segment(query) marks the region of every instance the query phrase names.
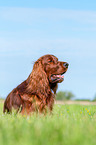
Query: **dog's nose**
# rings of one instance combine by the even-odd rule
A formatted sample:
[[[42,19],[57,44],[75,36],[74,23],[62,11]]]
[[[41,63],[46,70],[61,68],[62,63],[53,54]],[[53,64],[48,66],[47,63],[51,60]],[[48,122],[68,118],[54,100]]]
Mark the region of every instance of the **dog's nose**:
[[[66,62],[62,65],[67,68],[68,68],[69,64]]]

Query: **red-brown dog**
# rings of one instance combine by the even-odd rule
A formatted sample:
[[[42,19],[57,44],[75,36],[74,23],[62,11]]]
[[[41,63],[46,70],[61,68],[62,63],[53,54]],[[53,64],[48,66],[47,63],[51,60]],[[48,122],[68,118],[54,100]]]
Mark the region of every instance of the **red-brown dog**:
[[[56,92],[57,88],[57,84],[62,82],[64,79],[64,78],[63,74],[67,71],[69,63],[65,62],[58,61],[58,58],[52,55],[46,55],[41,57],[34,63],[33,69],[31,73],[27,79],[14,89],[12,91],[7,97],[4,103],[4,107],[3,112],[12,112],[12,108],[16,109],[18,113],[19,110],[22,113],[26,112],[28,114],[34,111],[39,112],[44,112],[45,114],[47,107],[51,111],[53,107],[54,101],[54,95]]]

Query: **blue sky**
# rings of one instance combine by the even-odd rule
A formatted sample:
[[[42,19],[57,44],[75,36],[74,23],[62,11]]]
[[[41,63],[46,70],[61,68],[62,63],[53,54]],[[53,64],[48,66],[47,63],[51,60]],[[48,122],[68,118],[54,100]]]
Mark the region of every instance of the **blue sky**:
[[[47,0],[49,1],[41,0],[15,0],[17,1],[9,0],[3,0],[0,4],[0,96],[6,97],[9,92],[15,87],[27,78],[32,70],[34,60],[35,61],[41,56],[45,54],[53,54],[57,56],[59,60],[66,61],[70,64],[68,71],[65,75],[65,81],[59,85],[58,91],[62,90],[63,91],[71,91],[75,94],[76,98],[92,99],[96,93],[96,0],[83,0],[79,1],[75,0],[66,0],[68,1],[62,0],[57,1],[55,0]]]

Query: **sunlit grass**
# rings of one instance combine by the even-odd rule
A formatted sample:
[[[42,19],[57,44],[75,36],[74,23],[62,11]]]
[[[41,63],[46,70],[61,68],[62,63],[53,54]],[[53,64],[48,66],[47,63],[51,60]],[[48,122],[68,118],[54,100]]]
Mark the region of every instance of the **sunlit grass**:
[[[6,114],[5,116],[2,112],[2,108],[3,106],[1,102],[0,107],[0,145],[27,145],[96,145],[96,106],[91,106],[71,105],[54,105],[53,114],[47,114],[45,117],[43,114],[39,115],[40,114],[35,114],[31,116],[22,115],[18,114],[17,116],[14,112],[12,115]]]

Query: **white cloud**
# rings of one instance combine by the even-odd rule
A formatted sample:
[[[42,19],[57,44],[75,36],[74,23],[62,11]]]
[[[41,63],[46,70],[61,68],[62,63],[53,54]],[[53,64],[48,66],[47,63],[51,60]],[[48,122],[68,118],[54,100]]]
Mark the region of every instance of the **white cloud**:
[[[31,8],[26,8],[10,7],[0,7],[0,17],[3,19],[13,21],[20,22],[24,22],[29,24],[33,22],[34,24],[34,20],[38,22],[38,21],[41,22],[39,21],[47,22],[48,20],[55,21],[66,19],[65,20],[71,19],[69,20],[77,21],[81,23],[87,23],[96,24],[96,11],[88,11],[72,10],[67,10],[59,9],[51,8],[53,9],[46,8],[48,9],[41,8],[43,9]]]
[[[7,22],[11,21],[10,23],[11,25],[11,22],[16,22],[12,32],[11,27],[6,29],[8,31],[4,30],[2,31],[0,39],[0,52],[8,52],[10,51],[21,52],[21,51],[26,54],[28,52],[27,51],[31,53],[34,49],[34,52],[41,51],[43,50],[45,52],[54,50],[60,53],[59,50],[63,50],[67,53],[68,53],[79,56],[82,55],[86,55],[86,51],[88,52],[87,55],[88,57],[88,54],[92,56],[96,54],[94,52],[96,48],[96,43],[93,35],[88,38],[86,33],[84,38],[83,36],[82,38],[84,31],[90,32],[96,31],[96,11],[85,11],[73,10],[53,9],[39,9],[27,8],[5,7],[1,7],[0,10],[0,19],[5,21],[7,27]],[[15,27],[18,23],[18,25],[21,23],[25,24],[33,25],[33,23],[38,25],[38,29],[36,31],[33,26],[29,29],[28,25],[27,27],[26,25],[26,31],[25,28],[23,32],[20,28],[19,31],[17,26],[17,31],[16,33]],[[62,32],[58,37],[58,32],[55,36],[55,31],[54,27],[58,28],[59,31],[59,29],[61,24],[64,25],[61,28],[65,34],[61,36]],[[66,36],[67,32],[66,33],[65,22],[69,25],[68,30],[69,35]],[[44,30],[43,27],[45,24],[46,26],[48,22],[49,28],[47,31],[46,27]],[[75,34],[74,36],[74,31],[79,32],[79,34]],[[72,28],[71,27],[71,22],[74,21]],[[80,31],[83,31],[82,35],[80,37]],[[53,25],[51,29],[51,27],[50,23]],[[85,23],[83,25],[79,24],[81,23]],[[60,24],[57,23],[61,20]],[[72,35],[70,31],[72,29]],[[40,28],[39,24],[41,24]],[[54,31],[51,30],[54,29]],[[50,35],[49,33],[50,30]]]
[[[64,38],[64,39],[33,39],[15,40],[15,38],[12,42],[9,38],[9,40],[3,39],[5,40],[1,39],[0,40],[0,55],[2,55],[2,52],[9,55],[8,51],[9,52],[13,55],[14,52],[14,55],[21,54],[21,53],[25,55],[33,53],[37,53],[38,51],[41,52],[46,52],[44,53],[50,52],[48,53],[54,52],[61,53],[63,52],[69,55],[69,53],[71,57],[72,55],[78,57],[84,56],[86,57],[91,56],[89,57],[94,56],[95,56],[96,46],[96,42],[95,44],[94,40],[90,40],[90,42],[88,42],[88,40],[79,39],[77,38],[72,38],[74,39],[70,38],[68,39]]]

